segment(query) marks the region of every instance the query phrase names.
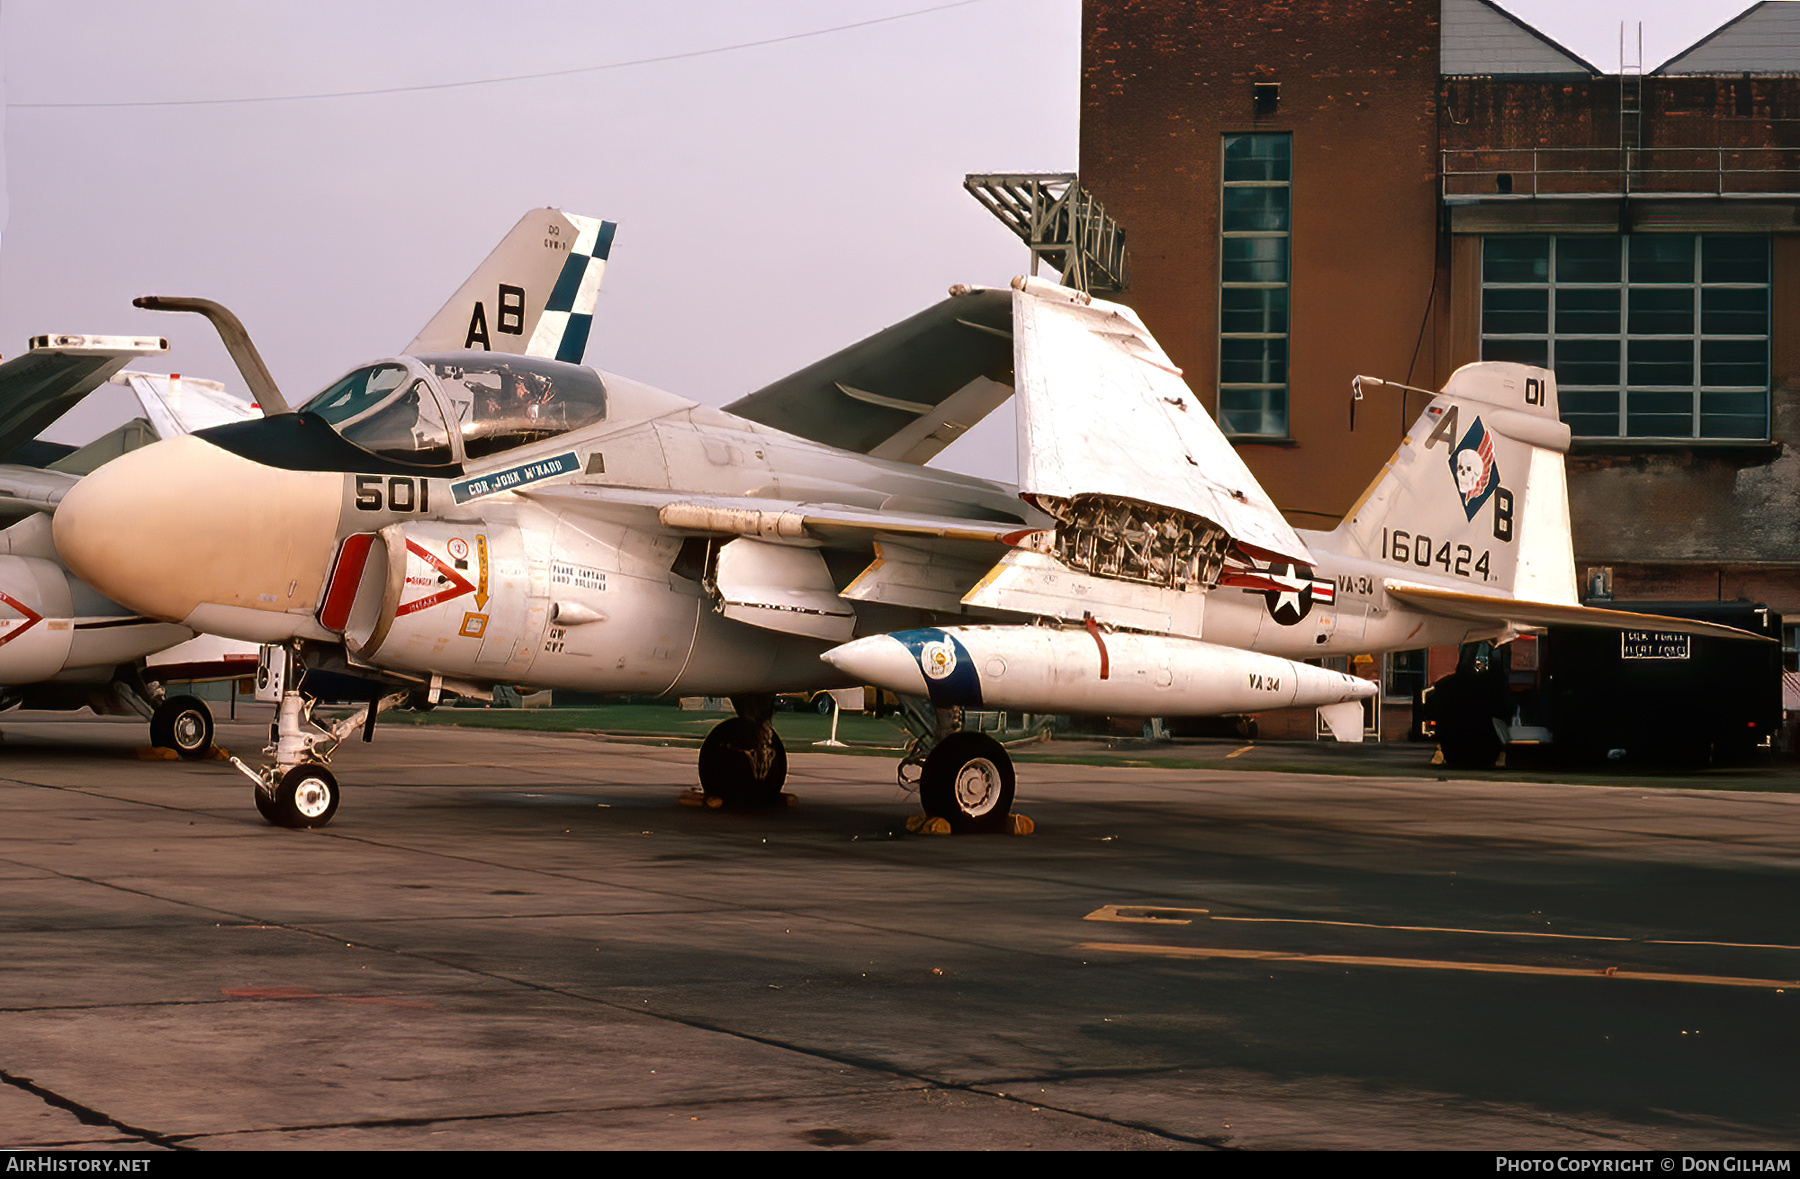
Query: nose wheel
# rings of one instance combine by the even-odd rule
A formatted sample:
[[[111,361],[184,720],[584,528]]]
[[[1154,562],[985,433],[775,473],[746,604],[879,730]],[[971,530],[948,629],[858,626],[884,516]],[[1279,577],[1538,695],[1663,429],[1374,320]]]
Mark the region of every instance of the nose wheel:
[[[326,766],[331,751],[360,728],[366,741],[372,738],[375,716],[408,700],[411,687],[369,701],[363,708],[325,729],[311,721],[311,704],[297,688],[303,669],[299,667],[297,653],[285,648],[266,648],[264,661],[281,669],[268,677],[283,684],[269,746],[265,750],[274,763],[259,769],[234,756],[230,763],[255,783],[253,798],[258,812],[271,825],[292,828],[318,828],[330,822],[339,807],[340,789],[334,776]]]
[[[316,763],[305,763],[288,770],[275,781],[272,788],[260,784],[254,789],[257,810],[272,825],[293,828],[309,828],[323,826],[331,820],[339,804],[339,789],[335,778],[327,768]]]
[[[928,816],[946,819],[957,833],[1005,830],[1015,793],[1015,776],[1011,759],[999,742],[984,733],[957,732],[941,740],[925,759],[919,782],[919,799]]]

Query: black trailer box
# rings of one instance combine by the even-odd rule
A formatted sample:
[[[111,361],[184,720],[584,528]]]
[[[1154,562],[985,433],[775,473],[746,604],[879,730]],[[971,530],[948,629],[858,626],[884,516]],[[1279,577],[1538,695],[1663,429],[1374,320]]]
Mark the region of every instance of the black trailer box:
[[[1722,624],[1771,638],[1773,642],[1742,641],[1646,629],[1621,631],[1552,626],[1540,646],[1539,704],[1561,760],[1612,757],[1639,763],[1677,762],[1688,765],[1742,761],[1768,745],[1782,721],[1782,619],[1764,606],[1747,602],[1651,602],[1596,600],[1585,604],[1620,610]]]

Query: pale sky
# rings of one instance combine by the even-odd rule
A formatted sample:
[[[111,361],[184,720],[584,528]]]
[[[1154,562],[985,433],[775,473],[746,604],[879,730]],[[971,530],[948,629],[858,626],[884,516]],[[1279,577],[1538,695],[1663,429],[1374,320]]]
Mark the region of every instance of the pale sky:
[[[283,391],[296,402],[352,366],[401,349],[527,208],[551,205],[620,223],[587,363],[719,405],[931,304],[954,282],[1001,285],[1025,267],[1026,249],[961,189],[968,171],[1073,171],[1078,156],[1079,0],[675,0],[665,3],[522,0],[508,5],[344,0],[243,4],[219,0],[0,0],[0,219],[0,352],[10,356],[43,331],[167,335],[171,354],[140,366],[241,383],[211,329],[199,319],[135,311],[130,298],[149,293],[214,297],[241,315]],[[1749,6],[1736,0],[1505,0],[1504,6],[1598,66],[1617,68],[1620,21],[1642,22],[1649,69]],[[1012,418],[1003,409],[939,462],[1002,480],[1013,477]],[[127,416],[120,401],[95,407],[68,441],[83,441]],[[553,71],[563,76],[472,85],[458,83]]]

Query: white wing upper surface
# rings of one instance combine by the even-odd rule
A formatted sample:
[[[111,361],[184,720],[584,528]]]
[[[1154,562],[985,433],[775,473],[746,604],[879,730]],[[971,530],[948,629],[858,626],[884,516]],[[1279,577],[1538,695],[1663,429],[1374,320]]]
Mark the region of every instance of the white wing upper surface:
[[[1015,284],[1014,335],[1021,491],[1049,496],[1105,495],[1172,508],[1212,521],[1242,544],[1292,561],[1311,562],[1310,554],[1134,312],[1122,305],[1095,300],[1032,278]]]
[[[227,391],[223,385],[215,381],[126,370],[114,376],[112,382],[126,386],[134,394],[158,438],[168,438],[223,424],[254,419],[261,413],[253,404]]]

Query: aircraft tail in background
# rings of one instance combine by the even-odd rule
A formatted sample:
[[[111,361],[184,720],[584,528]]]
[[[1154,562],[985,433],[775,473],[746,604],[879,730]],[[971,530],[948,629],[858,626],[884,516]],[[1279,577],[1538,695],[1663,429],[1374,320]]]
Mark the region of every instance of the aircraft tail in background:
[[[582,363],[601,283],[616,228],[614,223],[547,208],[528,212],[405,349],[406,354],[477,349]]]

